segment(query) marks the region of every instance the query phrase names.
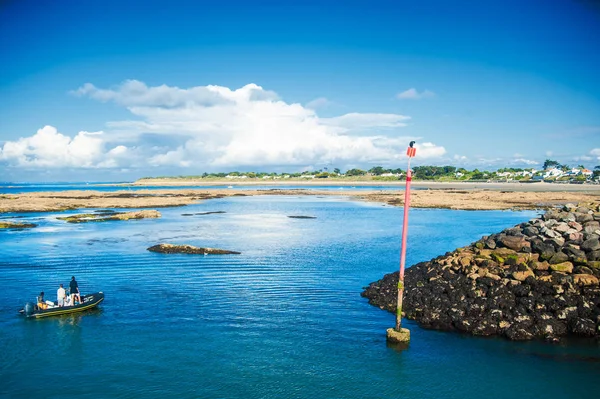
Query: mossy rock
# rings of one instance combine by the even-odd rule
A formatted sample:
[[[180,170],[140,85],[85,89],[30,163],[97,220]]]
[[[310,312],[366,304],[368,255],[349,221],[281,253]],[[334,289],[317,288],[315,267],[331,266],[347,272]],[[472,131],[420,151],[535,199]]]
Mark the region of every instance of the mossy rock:
[[[549,259],[549,263],[552,264],[559,264],[568,261],[569,259],[568,255],[562,252],[557,252]]]
[[[515,254],[510,254],[506,256],[504,260],[506,265],[516,265],[523,262],[519,262],[519,256],[518,256]]]
[[[489,249],[482,249],[478,251],[478,256],[480,257],[484,257],[489,259],[489,258],[493,251]]]
[[[507,257],[509,255],[518,253],[516,251],[509,248],[498,248],[494,250],[493,249],[493,253],[503,257]]]
[[[102,213],[97,213],[79,214],[56,218],[60,220],[64,220],[69,223],[100,222],[122,220],[131,220],[149,218],[158,218],[162,216],[157,210],[145,210],[141,211],[126,212]]]
[[[589,261],[587,264],[587,266],[592,268],[595,269],[600,270],[600,261]]]
[[[504,264],[505,260],[505,259],[495,252],[490,255],[491,259],[500,264]]]
[[[554,271],[566,273],[572,273],[574,267],[572,263],[567,261],[568,262],[564,262],[556,264],[550,264],[550,269]]]
[[[0,229],[15,229],[32,228],[37,227],[37,224],[30,223],[10,222],[0,222]]]

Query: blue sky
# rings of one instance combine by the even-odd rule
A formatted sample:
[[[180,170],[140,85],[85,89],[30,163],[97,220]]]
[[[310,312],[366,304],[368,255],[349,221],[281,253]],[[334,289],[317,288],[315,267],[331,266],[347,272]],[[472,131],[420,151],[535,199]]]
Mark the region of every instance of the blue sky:
[[[305,169],[338,168],[406,167],[405,146],[414,139],[419,147],[413,165],[444,164],[492,170],[503,166],[540,167],[546,158],[591,169],[600,162],[600,6],[595,2],[582,0],[478,2],[444,1],[219,1],[146,1],[142,2],[13,0],[0,4],[0,181],[131,180],[137,177],[239,170],[301,171]]]

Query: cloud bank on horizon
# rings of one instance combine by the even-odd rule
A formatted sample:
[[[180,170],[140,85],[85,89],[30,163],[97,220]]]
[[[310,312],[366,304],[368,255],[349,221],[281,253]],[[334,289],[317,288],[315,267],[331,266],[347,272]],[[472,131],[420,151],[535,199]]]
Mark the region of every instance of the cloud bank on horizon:
[[[393,113],[364,113],[352,112],[332,117],[320,117],[316,110],[329,106],[330,101],[322,97],[304,104],[286,102],[276,93],[252,83],[237,89],[214,85],[198,86],[185,89],[164,85],[150,87],[138,80],[129,80],[106,90],[88,83],[70,92],[72,96],[117,104],[131,112],[131,119],[107,121],[105,130],[95,132],[81,131],[72,137],[59,132],[58,127],[46,125],[30,136],[6,142],[0,148],[0,165],[31,170],[75,170],[154,171],[159,174],[164,170],[193,174],[204,171],[259,170],[294,170],[317,169],[329,165],[343,169],[378,165],[402,167],[405,161],[405,149],[410,141],[417,140],[417,160],[423,164],[485,165],[535,167],[541,166],[541,161],[527,159],[517,152],[511,157],[499,157],[491,159],[454,154],[450,156],[443,145],[401,132],[411,120],[410,116]],[[396,95],[399,100],[417,100],[436,97],[433,91],[410,88]],[[589,153],[576,157],[575,161],[600,162],[600,148],[593,148]]]
[[[307,105],[285,102],[274,92],[252,83],[237,89],[213,85],[193,87],[186,89],[164,85],[151,87],[137,80],[130,80],[110,89],[101,89],[88,82],[70,93],[75,96],[86,97],[103,102],[113,102],[128,109],[134,118],[107,122],[107,131],[95,132],[82,131],[72,138],[59,132],[57,127],[45,126],[29,137],[6,142],[0,150],[0,160],[17,167],[38,168],[128,168],[162,167],[229,169],[239,167],[286,167],[299,168],[317,165],[335,165],[394,164],[405,158],[405,149],[410,140],[419,140],[418,155],[421,159],[438,159],[447,153],[443,146],[426,141],[420,142],[421,138],[398,134],[411,117],[390,113],[350,113],[328,118],[320,117],[314,108],[327,104],[325,98]],[[176,145],[148,145],[150,136],[174,141]]]

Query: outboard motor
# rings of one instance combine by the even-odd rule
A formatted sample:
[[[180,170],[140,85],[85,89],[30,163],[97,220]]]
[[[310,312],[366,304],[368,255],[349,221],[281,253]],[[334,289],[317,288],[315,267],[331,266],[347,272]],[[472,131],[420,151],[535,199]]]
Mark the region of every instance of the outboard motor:
[[[24,314],[27,316],[31,316],[33,313],[35,309],[35,307],[33,303],[31,302],[27,302],[24,307]]]

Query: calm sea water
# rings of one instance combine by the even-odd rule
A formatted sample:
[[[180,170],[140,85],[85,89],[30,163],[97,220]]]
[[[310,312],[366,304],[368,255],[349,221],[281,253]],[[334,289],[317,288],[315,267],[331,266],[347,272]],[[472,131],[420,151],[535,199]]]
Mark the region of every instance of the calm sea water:
[[[161,208],[162,218],[123,222],[68,224],[55,218],[66,213],[24,214],[25,218],[39,224],[34,230],[0,231],[0,398],[377,398],[597,398],[597,383],[600,372],[600,349],[597,344],[577,341],[555,346],[539,342],[520,343],[425,330],[407,320],[403,323],[413,333],[409,347],[403,350],[386,345],[385,329],[394,325],[394,316],[369,305],[359,294],[365,285],[398,268],[402,209],[338,198],[264,196],[224,198],[182,208]],[[428,259],[535,216],[535,212],[477,212],[411,209],[408,264]],[[82,315],[25,321],[16,310],[42,290],[53,298],[59,283],[67,284],[72,274],[76,276],[83,292],[104,291],[106,299],[99,309]],[[166,255],[147,252],[146,247],[162,242],[207,246],[242,251],[241,255],[213,256]],[[226,211],[220,214],[181,216],[188,212]],[[317,219],[290,219],[288,215],[310,215]]]

